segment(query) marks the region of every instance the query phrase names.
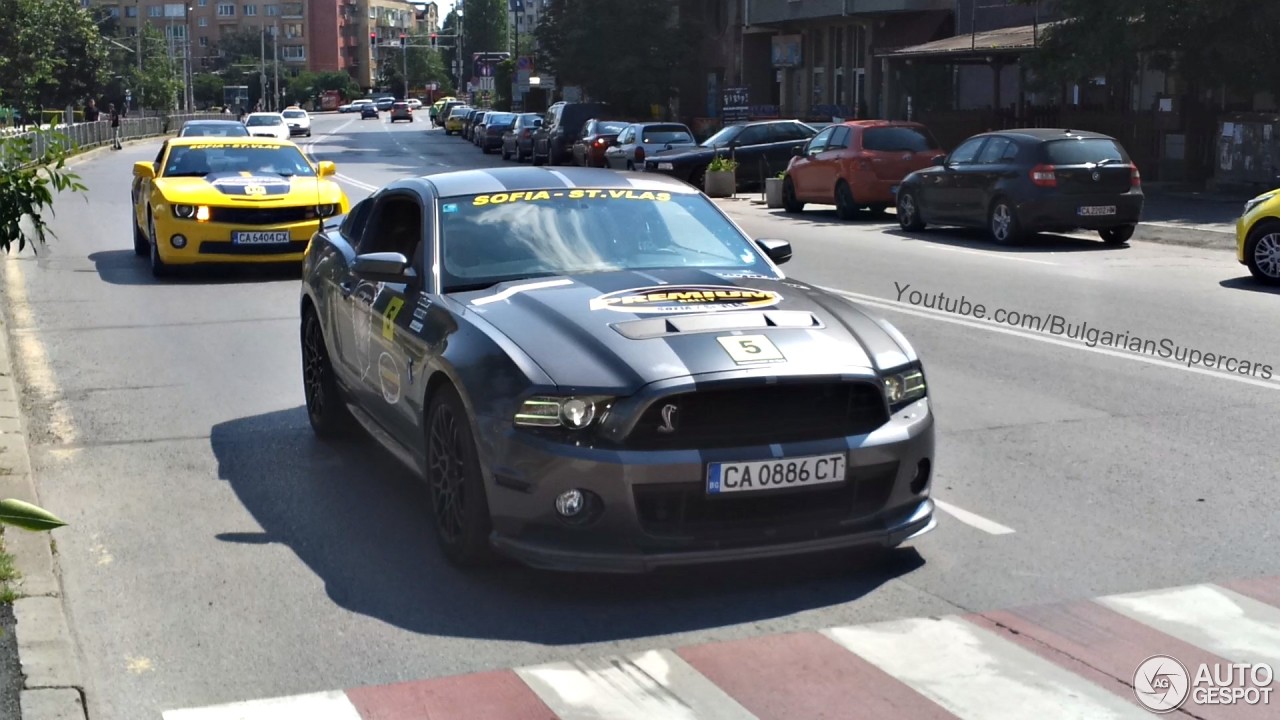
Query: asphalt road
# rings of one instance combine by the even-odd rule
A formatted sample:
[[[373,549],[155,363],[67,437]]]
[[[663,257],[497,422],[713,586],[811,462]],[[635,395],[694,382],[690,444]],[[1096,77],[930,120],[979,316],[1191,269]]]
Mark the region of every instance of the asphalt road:
[[[1273,487],[1280,449],[1271,439],[1280,385],[1009,329],[910,305],[910,290],[960,297],[987,307],[1041,314],[1272,365],[1280,376],[1280,337],[1255,328],[1280,310],[1280,295],[1256,287],[1227,251],[1140,243],[1112,249],[1097,241],[1047,236],[1022,249],[995,248],[974,234],[934,230],[909,237],[883,221],[843,222],[824,209],[793,218],[741,201],[724,204],[748,233],[794,242],[793,276],[867,297],[911,339],[926,362],[939,425],[936,494],[949,507],[936,531],[881,563],[844,556],[634,578],[564,577],[508,567],[471,577],[449,568],[434,548],[421,487],[371,445],[328,447],[313,439],[303,408],[298,341],[298,280],[287,274],[214,274],[156,283],[131,248],[128,191],[131,162],[154,157],[158,144],[149,142],[78,165],[90,194],[59,200],[55,241],[39,254],[0,259],[4,292],[33,421],[33,457],[43,503],[71,524],[56,535],[67,601],[88,676],[89,715],[96,720],[152,719],[168,709],[395,681],[789,630],[1059,601],[1104,594],[1280,573],[1275,545],[1280,499]],[[399,124],[317,115],[310,151],[336,163],[353,201],[395,177],[503,162],[422,123]]]

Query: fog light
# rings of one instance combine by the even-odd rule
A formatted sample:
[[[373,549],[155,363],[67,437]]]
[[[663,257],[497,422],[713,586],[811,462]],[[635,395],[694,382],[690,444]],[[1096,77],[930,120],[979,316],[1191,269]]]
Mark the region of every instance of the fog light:
[[[585,498],[582,492],[576,488],[565,492],[557,496],[555,503],[557,512],[562,516],[567,518],[571,518],[575,517],[582,512],[585,506]]]
[[[171,237],[171,245],[177,249],[181,249],[185,247],[187,243],[187,239],[182,234],[178,234]]]
[[[931,462],[927,459],[921,459],[918,464],[916,473],[910,484],[911,491],[916,494],[922,494],[928,488],[931,471]]]

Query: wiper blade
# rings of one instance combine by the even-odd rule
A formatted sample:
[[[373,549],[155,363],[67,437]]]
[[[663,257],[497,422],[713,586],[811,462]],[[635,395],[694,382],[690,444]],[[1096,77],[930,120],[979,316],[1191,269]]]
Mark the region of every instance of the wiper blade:
[[[1113,158],[1106,158],[1095,163],[1095,167],[1101,167],[1109,164],[1115,162],[1120,162]]]

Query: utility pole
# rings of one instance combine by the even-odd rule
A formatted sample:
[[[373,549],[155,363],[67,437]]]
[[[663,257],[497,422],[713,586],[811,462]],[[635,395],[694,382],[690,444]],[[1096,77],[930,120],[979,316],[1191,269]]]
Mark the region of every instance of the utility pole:
[[[273,41],[274,71],[273,105],[272,103],[273,111],[279,111],[279,104],[281,95],[279,84],[279,64],[278,41],[278,21],[274,21],[272,33]]]
[[[409,48],[406,43],[406,36],[402,33],[400,37],[402,52],[402,71],[404,82],[404,95],[403,99],[407,101],[409,97],[409,80],[407,72],[407,57]]]
[[[185,5],[184,24],[184,73],[186,90],[185,94],[186,104],[186,112],[191,113],[194,109],[193,70],[191,52],[191,27],[190,16],[193,9],[192,4]]]
[[[260,102],[265,110],[266,102],[267,76],[265,70],[265,41],[266,31],[265,27],[261,30],[260,39],[260,58],[261,62],[260,71]]]
[[[135,14],[136,20],[137,68],[140,76],[143,68],[143,15],[140,0],[135,0]]]

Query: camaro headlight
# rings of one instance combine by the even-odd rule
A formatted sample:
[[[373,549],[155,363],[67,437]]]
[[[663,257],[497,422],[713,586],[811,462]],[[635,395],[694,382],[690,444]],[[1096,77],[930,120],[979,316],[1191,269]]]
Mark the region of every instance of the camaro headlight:
[[[189,219],[195,216],[196,212],[196,207],[192,205],[179,204],[173,206],[173,209],[175,216],[186,219]]]
[[[920,368],[910,368],[898,373],[883,377],[886,399],[891,408],[897,408],[916,401],[926,395],[926,384],[923,372]]]
[[[338,214],[339,206],[338,204],[322,204],[317,206],[317,212],[320,217],[329,217]]]
[[[519,426],[552,428],[557,427],[579,430],[589,427],[594,422],[602,421],[610,406],[611,398],[596,396],[535,396],[524,401],[515,415],[515,424]]]
[[[1247,214],[1259,205],[1275,197],[1277,193],[1275,190],[1271,192],[1265,193],[1246,202],[1244,208],[1243,214]]]

